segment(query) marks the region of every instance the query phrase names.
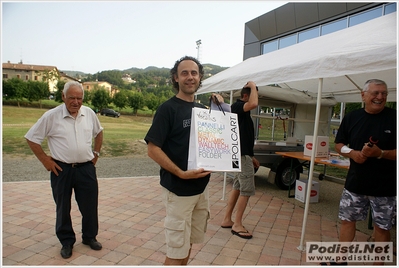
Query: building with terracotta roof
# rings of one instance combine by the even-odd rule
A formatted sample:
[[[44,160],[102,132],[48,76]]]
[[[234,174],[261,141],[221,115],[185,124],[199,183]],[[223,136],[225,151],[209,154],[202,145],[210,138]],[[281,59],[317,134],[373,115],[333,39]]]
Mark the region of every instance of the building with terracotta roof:
[[[22,61],[18,63],[13,63],[9,62],[2,64],[2,68],[3,80],[15,78],[22,79],[26,81],[44,81],[48,82],[49,88],[50,93],[53,93],[57,91],[57,86],[56,88],[57,83],[60,78],[60,73],[56,66],[48,66],[27,64],[23,64]]]
[[[97,88],[103,88],[109,92],[110,96],[114,96],[115,93],[119,91],[109,83],[105,81],[95,81],[93,82],[84,82],[82,83],[83,87],[84,90],[91,91]]]

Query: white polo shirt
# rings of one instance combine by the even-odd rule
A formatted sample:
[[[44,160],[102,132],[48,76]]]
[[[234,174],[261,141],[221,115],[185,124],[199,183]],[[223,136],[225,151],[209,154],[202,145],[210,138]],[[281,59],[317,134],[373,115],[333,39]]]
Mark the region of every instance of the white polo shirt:
[[[97,116],[91,108],[82,105],[76,118],[72,117],[67,110],[65,103],[45,112],[41,118],[32,126],[24,137],[34,143],[41,144],[46,137],[52,158],[67,163],[81,163],[89,161],[94,158],[92,146],[93,138],[97,136],[103,129]]]

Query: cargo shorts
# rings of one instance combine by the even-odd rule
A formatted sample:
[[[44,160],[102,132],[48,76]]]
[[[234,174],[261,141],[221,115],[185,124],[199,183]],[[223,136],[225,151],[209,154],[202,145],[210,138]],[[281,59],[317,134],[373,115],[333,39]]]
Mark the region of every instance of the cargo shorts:
[[[178,196],[165,188],[163,188],[163,199],[166,209],[166,215],[164,224],[166,241],[166,257],[173,259],[183,259],[188,256],[191,244],[198,243],[203,243],[205,237],[205,233],[207,229],[207,224],[210,217],[208,186],[206,187],[203,193],[192,196]]]
[[[376,197],[364,195],[357,194],[344,189],[341,198],[340,202],[339,215],[338,215],[341,220],[350,221],[361,221],[366,220],[369,208],[371,207],[373,222],[380,228],[386,230],[390,230],[395,222],[396,214],[396,196],[388,197]]]
[[[238,190],[240,191],[240,195],[247,196],[251,196],[255,195],[254,167],[252,159],[253,158],[248,155],[243,155],[245,156],[241,156],[241,172],[237,173],[233,181],[233,189]]]

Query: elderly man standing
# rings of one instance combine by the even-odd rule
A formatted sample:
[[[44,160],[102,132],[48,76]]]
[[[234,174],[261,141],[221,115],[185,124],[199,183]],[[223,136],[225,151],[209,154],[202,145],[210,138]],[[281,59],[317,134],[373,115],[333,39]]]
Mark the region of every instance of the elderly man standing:
[[[342,222],[339,239],[341,243],[350,242],[354,240],[356,229],[356,222],[366,219],[369,208],[371,208],[374,225],[375,242],[390,242],[390,231],[396,215],[396,206],[397,184],[396,157],[397,121],[396,110],[385,106],[388,94],[387,85],[384,81],[376,79],[366,81],[361,94],[365,107],[348,113],[343,119],[337,133],[335,140],[335,148],[341,155],[350,158],[350,165],[340,203],[339,216]],[[333,265],[346,265],[347,263],[331,263]],[[322,263],[323,266],[329,263]],[[384,263],[374,263],[380,265]]]
[[[72,249],[76,239],[72,224],[70,212],[72,191],[74,190],[76,200],[82,215],[82,234],[83,244],[88,245],[95,250],[99,250],[103,247],[96,239],[98,232],[98,184],[95,166],[99,156],[103,138],[103,129],[95,113],[88,107],[82,105],[84,94],[83,86],[78,82],[72,81],[65,84],[62,94],[63,104],[44,113],[42,117],[32,126],[25,136],[30,147],[33,152],[47,170],[51,172],[50,178],[53,196],[56,206],[56,234],[62,245],[61,255],[64,259],[72,256]],[[47,155],[42,148],[41,144],[46,137],[51,155]],[[94,147],[91,146],[94,137]]]

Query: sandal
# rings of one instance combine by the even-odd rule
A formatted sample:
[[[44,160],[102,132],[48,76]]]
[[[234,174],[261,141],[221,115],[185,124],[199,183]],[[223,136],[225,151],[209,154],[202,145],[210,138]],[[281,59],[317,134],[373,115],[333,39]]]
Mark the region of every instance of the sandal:
[[[250,234],[249,233],[247,230],[243,231],[237,231],[239,232],[232,230],[231,229],[231,233],[234,235],[236,235],[241,238],[246,239],[251,239],[253,236]],[[244,235],[247,234],[249,235]]]

